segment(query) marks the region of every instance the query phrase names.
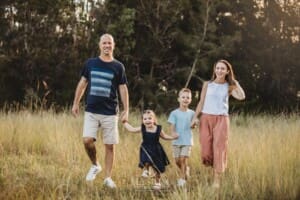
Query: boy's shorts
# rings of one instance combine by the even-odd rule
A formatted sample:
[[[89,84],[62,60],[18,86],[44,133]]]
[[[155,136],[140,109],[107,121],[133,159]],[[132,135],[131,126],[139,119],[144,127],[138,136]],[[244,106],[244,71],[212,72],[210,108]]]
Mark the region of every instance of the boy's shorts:
[[[190,157],[192,146],[190,145],[173,145],[173,154],[174,158],[185,157]]]
[[[119,140],[118,123],[118,116],[116,115],[106,115],[96,114],[88,112],[85,112],[84,118],[83,133],[83,137],[91,137],[95,139],[96,141],[97,137],[97,133],[100,128],[102,131],[102,136],[104,145],[105,144],[118,144]]]

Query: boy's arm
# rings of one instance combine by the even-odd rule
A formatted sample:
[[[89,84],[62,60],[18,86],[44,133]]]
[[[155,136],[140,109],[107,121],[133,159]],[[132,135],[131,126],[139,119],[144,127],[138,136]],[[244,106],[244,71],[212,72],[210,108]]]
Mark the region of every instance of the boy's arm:
[[[124,122],[123,123],[124,126],[127,130],[128,131],[133,133],[137,133],[141,132],[141,127],[134,127],[131,125],[126,121]]]
[[[176,134],[172,134],[172,136],[165,134],[163,130],[161,130],[160,137],[166,140],[173,140],[178,138],[179,137],[178,133],[176,136]]]

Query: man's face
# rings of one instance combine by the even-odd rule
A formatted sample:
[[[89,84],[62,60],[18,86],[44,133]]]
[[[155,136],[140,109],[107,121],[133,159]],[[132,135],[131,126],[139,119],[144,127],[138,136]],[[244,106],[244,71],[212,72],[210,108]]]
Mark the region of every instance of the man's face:
[[[102,54],[107,55],[112,55],[113,53],[114,47],[115,45],[112,37],[108,36],[103,36],[100,41],[99,43],[99,47]]]

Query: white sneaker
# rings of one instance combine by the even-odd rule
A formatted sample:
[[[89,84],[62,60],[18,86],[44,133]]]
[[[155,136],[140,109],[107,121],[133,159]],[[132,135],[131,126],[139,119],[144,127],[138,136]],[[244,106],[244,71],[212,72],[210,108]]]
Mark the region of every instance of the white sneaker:
[[[112,177],[107,177],[104,181],[104,183],[103,184],[108,187],[114,189],[112,188],[116,188],[116,184],[114,182],[111,178]]]
[[[182,187],[186,184],[186,180],[185,180],[181,178],[179,180],[178,178],[177,185],[177,186]]]
[[[93,181],[96,177],[97,174],[102,171],[102,167],[99,165],[92,165],[92,166],[89,171],[87,175],[86,176],[86,181]]]
[[[161,184],[160,183],[156,183],[153,185],[153,189],[156,190],[160,190],[161,188]]]
[[[148,178],[149,176],[149,171],[148,170],[144,170],[141,176],[145,178]]]

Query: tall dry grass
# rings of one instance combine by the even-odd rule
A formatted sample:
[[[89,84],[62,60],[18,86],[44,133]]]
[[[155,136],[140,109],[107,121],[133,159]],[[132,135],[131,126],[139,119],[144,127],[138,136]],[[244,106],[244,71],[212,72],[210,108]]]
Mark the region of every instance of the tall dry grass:
[[[68,112],[57,114],[53,112],[38,112],[34,114],[26,111],[15,113],[0,113],[0,199],[168,199],[172,200],[189,199],[300,199],[300,178],[299,174],[300,164],[300,121],[299,116],[270,116],[266,115],[252,116],[231,116],[231,131],[229,145],[229,151],[228,168],[223,178],[223,183],[220,190],[214,190],[210,187],[211,179],[211,170],[202,166],[200,160],[200,151],[197,131],[195,130],[193,151],[189,161],[191,168],[191,177],[186,188],[182,189],[176,188],[176,168],[172,159],[171,143],[167,141],[161,141],[171,161],[171,165],[167,167],[167,172],[163,174],[162,180],[163,184],[167,189],[157,192],[149,190],[154,180],[144,180],[140,178],[141,170],[137,167],[139,148],[141,138],[139,134],[128,133],[120,126],[120,143],[117,147],[113,178],[118,185],[118,189],[113,191],[103,187],[102,182],[104,177],[103,173],[99,174],[94,182],[89,184],[85,183],[85,176],[90,166],[88,158],[85,153],[81,140],[83,117],[73,118]],[[101,139],[97,143],[98,156],[102,165],[104,151]],[[159,120],[166,132],[168,132],[167,116],[160,116]],[[139,125],[139,115],[134,114],[129,117],[132,124]]]

